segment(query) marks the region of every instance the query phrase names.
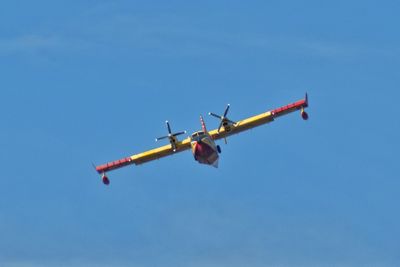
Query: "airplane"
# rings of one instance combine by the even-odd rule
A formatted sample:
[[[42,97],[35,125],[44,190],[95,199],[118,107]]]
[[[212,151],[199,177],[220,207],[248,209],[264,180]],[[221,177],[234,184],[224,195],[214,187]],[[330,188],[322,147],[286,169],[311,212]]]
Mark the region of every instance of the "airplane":
[[[185,139],[180,142],[177,137],[187,133],[184,131],[173,133],[171,129],[170,123],[166,121],[168,135],[156,138],[156,141],[168,139],[170,144],[166,145],[143,152],[98,166],[94,166],[96,170],[100,175],[104,184],[109,185],[110,181],[106,173],[113,170],[132,164],[138,165],[162,158],[171,155],[191,149],[194,159],[201,164],[210,165],[217,168],[221,151],[221,147],[214,142],[223,138],[227,144],[227,137],[273,121],[277,118],[299,110],[303,120],[308,120],[309,116],[304,109],[308,107],[308,96],[306,92],[305,98],[284,106],[238,121],[232,121],[227,117],[230,107],[229,103],[222,116],[211,112],[208,114],[221,120],[218,128],[208,131],[202,116],[200,118],[202,129],[195,132]]]

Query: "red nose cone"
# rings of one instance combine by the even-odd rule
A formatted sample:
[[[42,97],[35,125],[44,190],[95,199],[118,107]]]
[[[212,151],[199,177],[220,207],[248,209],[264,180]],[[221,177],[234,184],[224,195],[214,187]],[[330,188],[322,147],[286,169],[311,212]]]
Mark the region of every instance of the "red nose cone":
[[[309,116],[308,115],[304,110],[303,112],[302,110],[301,115],[303,119],[304,120],[308,120]]]
[[[102,179],[103,184],[108,185],[110,184],[110,182],[107,176],[104,176]]]

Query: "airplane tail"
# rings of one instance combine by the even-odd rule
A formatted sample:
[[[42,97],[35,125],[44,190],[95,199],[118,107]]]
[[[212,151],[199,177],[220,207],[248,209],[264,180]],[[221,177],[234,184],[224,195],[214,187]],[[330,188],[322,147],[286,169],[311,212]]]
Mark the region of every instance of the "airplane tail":
[[[200,121],[202,126],[202,130],[206,133],[208,132],[206,128],[206,126],[203,118],[200,114]]]

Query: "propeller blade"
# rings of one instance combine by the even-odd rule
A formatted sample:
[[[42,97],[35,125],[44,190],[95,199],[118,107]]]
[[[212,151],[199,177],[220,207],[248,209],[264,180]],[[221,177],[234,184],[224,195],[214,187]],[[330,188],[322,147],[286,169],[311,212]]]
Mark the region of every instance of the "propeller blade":
[[[166,121],[167,129],[168,129],[168,133],[171,134],[172,133],[170,125],[168,121]]]
[[[222,120],[223,118],[223,117],[214,113],[210,112],[209,115],[213,116]]]
[[[173,152],[176,152],[177,148],[175,143],[171,143],[171,146],[173,150]]]
[[[182,132],[175,133],[171,136],[178,136],[184,134],[186,134],[186,131],[182,131]]]
[[[217,131],[219,134],[221,127],[222,129],[223,123],[223,122],[222,120]]]
[[[186,133],[186,131],[179,132],[175,133],[172,133],[171,127],[169,121],[167,121],[169,120],[165,121],[168,132],[168,135],[160,137],[155,139],[157,141],[164,139],[169,139],[172,144],[174,140],[172,137],[175,137]]]
[[[222,117],[226,118],[227,115],[230,107],[230,104],[228,104],[226,109],[224,113],[224,116]]]
[[[235,125],[236,125],[236,122],[235,122],[231,120],[226,118],[226,122],[227,121]]]
[[[163,136],[158,138],[154,139],[157,141],[159,141],[160,140],[169,138],[169,136]]]
[[[222,116],[216,114],[211,112],[209,113],[208,114],[217,118],[221,120],[221,121],[218,128],[218,132],[220,132],[221,128],[223,127],[224,123],[228,122],[234,125],[237,123],[227,118],[228,113],[230,109],[230,104],[227,104],[227,106],[224,112],[224,115]]]

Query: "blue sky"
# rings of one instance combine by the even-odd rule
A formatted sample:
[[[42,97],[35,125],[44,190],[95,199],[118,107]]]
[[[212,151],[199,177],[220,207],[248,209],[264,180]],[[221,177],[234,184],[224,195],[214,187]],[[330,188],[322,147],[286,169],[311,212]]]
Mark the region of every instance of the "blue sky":
[[[398,158],[400,125],[398,115],[400,51],[399,16],[400,4],[396,1],[249,1],[167,1],[3,1],[0,5],[0,94],[1,98],[0,151],[1,172],[0,203],[0,265],[18,267],[55,266],[269,266],[280,267],[303,266],[399,266],[400,218],[398,211],[400,182]],[[154,138],[166,133],[164,122],[167,118],[175,130],[197,131],[200,127],[198,116],[210,111],[221,113],[227,103],[231,103],[230,118],[237,120],[301,99],[306,91],[310,94],[309,122],[301,121],[299,114],[291,114],[270,124],[230,138],[228,146],[221,143],[222,151],[219,170],[198,164],[188,152],[137,167],[133,166],[109,173],[111,185],[105,188],[92,168],[91,162],[99,164],[155,147]],[[217,127],[218,121],[206,116],[207,128]]]

